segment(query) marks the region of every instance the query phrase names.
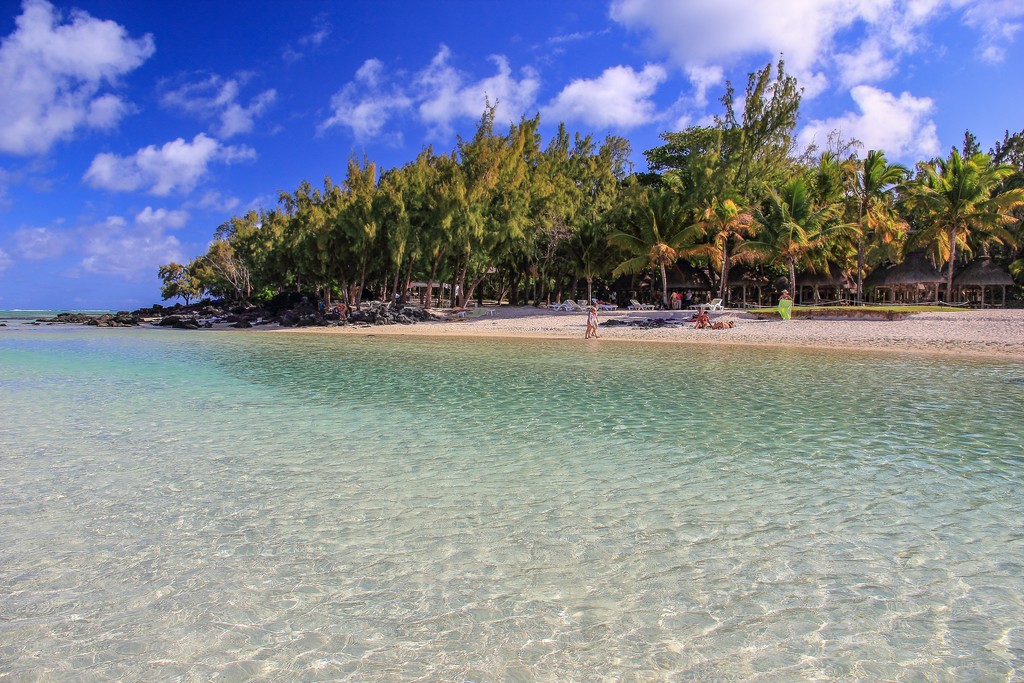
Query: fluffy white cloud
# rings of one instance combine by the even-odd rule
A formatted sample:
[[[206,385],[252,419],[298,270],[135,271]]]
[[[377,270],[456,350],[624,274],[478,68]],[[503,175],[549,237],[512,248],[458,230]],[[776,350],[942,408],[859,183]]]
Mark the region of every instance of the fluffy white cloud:
[[[138,39],[130,38],[123,27],[113,22],[97,19],[82,11],[73,11],[66,22],[46,0],[25,0],[22,14],[16,18],[16,30],[0,42],[0,151],[22,155],[46,152],[56,141],[69,138],[80,128],[107,129],[114,127],[130,108],[119,96],[99,92],[139,66],[154,52],[153,38],[148,34]]]
[[[176,237],[165,234],[165,230],[179,228],[189,215],[182,211],[154,210],[147,206],[131,223],[119,216],[108,217],[104,222],[85,230],[81,248],[84,256],[78,266],[87,273],[116,276],[133,279],[152,274],[161,265],[171,261],[182,262],[184,258],[180,243]]]
[[[385,76],[383,63],[376,59],[369,59],[357,70],[354,81],[347,84],[331,98],[331,107],[333,114],[318,127],[321,132],[332,127],[341,126],[348,127],[359,142],[378,137],[391,117],[412,107],[414,101],[397,87],[388,87],[384,85]]]
[[[716,86],[724,81],[724,70],[719,66],[692,66],[687,68],[687,74],[695,89],[694,101],[697,106],[702,107],[707,104],[707,92],[711,87]]]
[[[891,159],[928,158],[940,152],[935,123],[929,117],[933,110],[933,102],[928,98],[917,98],[905,92],[897,96],[872,86],[862,85],[851,89],[851,95],[859,110],[859,114],[851,112],[840,117],[812,121],[799,132],[798,141],[802,146],[816,143],[820,146],[826,142],[830,132],[839,131],[844,139],[855,138],[863,143],[866,149],[883,149]]]
[[[175,190],[186,193],[192,190],[213,162],[231,163],[254,159],[255,151],[245,146],[224,146],[218,140],[199,133],[190,143],[179,137],[158,148],[151,145],[137,151],[134,155],[123,157],[109,153],[102,153],[95,156],[83,179],[94,187],[116,191],[134,191],[144,189],[151,194],[164,196]]]
[[[650,32],[653,47],[666,51],[682,66],[729,61],[740,55],[763,54],[772,57],[781,53],[797,69],[808,69],[816,63],[836,33],[858,21],[880,16],[884,8],[892,6],[895,0],[758,0],[692,0],[685,2],[670,0],[614,0],[611,9],[612,18],[625,26]]]
[[[982,60],[994,63],[1002,62],[1005,58],[1005,44],[1013,41],[1015,36],[1024,26],[1024,4],[1018,0],[977,0],[968,7],[964,14],[964,23],[979,30],[983,36],[978,52]]]
[[[649,98],[667,77],[665,69],[656,65],[647,65],[639,74],[630,67],[618,66],[606,69],[602,75],[595,79],[577,79],[565,87],[543,111],[543,118],[580,121],[596,127],[630,128],[650,122],[655,117],[655,105]]]
[[[533,106],[540,83],[538,74],[531,68],[523,68],[521,80],[513,76],[507,59],[500,55],[492,55],[490,59],[498,69],[494,75],[475,81],[467,81],[467,77],[450,64],[450,50],[443,45],[428,67],[419,73],[416,82],[419,92],[419,113],[424,122],[440,131],[448,130],[453,120],[465,118],[480,118],[487,101],[496,105],[495,122],[509,122],[517,120]]]
[[[848,86],[882,81],[895,71],[902,56],[928,44],[927,26],[952,12],[960,12],[963,23],[980,33],[979,57],[989,61],[1002,61],[1005,47],[1024,26],[1024,4],[1019,0],[757,0],[613,0],[610,12],[614,21],[649,35],[649,48],[668,55],[682,68],[733,62],[741,57],[757,56],[772,59],[781,54],[805,86],[805,76],[824,77],[820,68],[837,69],[840,85]],[[817,93],[827,84],[822,80],[810,83],[807,97]]]
[[[431,63],[413,75],[410,84],[397,84],[378,59],[368,59],[356,72],[355,79],[344,86],[331,99],[331,115],[317,127],[320,132],[335,127],[348,127],[359,141],[384,136],[387,124],[393,117],[412,111],[416,112],[423,123],[437,133],[447,134],[456,119],[479,119],[487,102],[496,105],[496,121],[509,122],[516,120],[533,106],[540,83],[537,73],[531,68],[522,69],[521,78],[515,77],[505,56],[493,55],[490,59],[497,69],[493,75],[474,81],[451,65],[451,51],[443,44]]]
[[[47,228],[36,228],[27,227],[16,230],[13,236],[18,255],[25,259],[32,260],[40,260],[58,257],[66,251],[69,246],[67,234]]]
[[[148,206],[135,216],[135,224],[142,229],[151,231],[169,229],[177,229],[183,227],[188,221],[190,217],[187,211],[181,210],[169,210],[162,208],[155,210]]]
[[[895,60],[885,54],[878,40],[874,39],[867,39],[853,52],[836,54],[835,59],[839,71],[840,83],[845,87],[882,81],[894,73],[897,67]]]
[[[216,74],[204,80],[186,84],[163,95],[162,100],[163,105],[192,113],[205,119],[215,119],[218,123],[215,131],[223,138],[228,138],[238,134],[248,133],[253,130],[256,118],[263,114],[276,100],[277,94],[275,89],[268,89],[256,95],[244,105],[238,101],[240,90],[243,84],[239,79],[223,79]]]
[[[14,262],[13,260],[4,250],[0,249],[0,275],[11,266]]]

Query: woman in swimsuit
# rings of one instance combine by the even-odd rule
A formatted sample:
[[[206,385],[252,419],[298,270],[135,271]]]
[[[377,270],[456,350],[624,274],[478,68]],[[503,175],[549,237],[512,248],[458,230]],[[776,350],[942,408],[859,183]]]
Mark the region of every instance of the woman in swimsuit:
[[[596,305],[592,305],[588,313],[587,325],[586,330],[585,339],[590,339],[591,337],[598,338],[600,337],[597,333],[598,319],[598,310]]]

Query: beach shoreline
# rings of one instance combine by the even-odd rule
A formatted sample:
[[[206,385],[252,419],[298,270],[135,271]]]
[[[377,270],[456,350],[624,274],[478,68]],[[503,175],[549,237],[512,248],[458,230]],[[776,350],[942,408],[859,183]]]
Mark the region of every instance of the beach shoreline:
[[[686,321],[691,316],[689,311],[613,311],[600,313],[600,339],[584,341],[585,313],[564,313],[529,307],[501,307],[469,310],[465,319],[425,322],[408,325],[350,325],[331,327],[276,328],[267,331],[277,333],[379,336],[576,340],[588,344],[627,342],[676,343],[687,345],[749,346],[784,348],[805,348],[890,353],[914,353],[1024,359],[1024,309],[996,309],[919,313],[897,320],[831,319],[759,320],[743,311],[729,311],[713,314],[712,321],[735,322],[734,329],[697,330],[688,321],[672,326],[644,328],[625,325],[605,325],[612,320],[628,322],[659,318]]]

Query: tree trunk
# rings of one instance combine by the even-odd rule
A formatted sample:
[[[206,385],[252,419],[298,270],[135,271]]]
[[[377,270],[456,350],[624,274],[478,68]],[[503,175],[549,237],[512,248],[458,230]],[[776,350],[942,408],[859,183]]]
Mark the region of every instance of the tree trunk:
[[[724,305],[728,305],[728,275],[730,267],[730,262],[728,250],[728,242],[727,240],[723,242],[722,255],[722,271],[719,295]]]
[[[955,225],[949,229],[949,238],[950,246],[949,259],[947,269],[947,301],[950,303],[955,303],[953,299],[953,289],[954,267],[956,255],[956,243],[957,231]]]
[[[857,260],[857,305],[863,305],[863,262],[864,250],[863,237],[858,241]]]
[[[587,285],[587,302],[589,303],[593,302],[593,296],[592,287],[593,277],[589,275],[586,277]]]
[[[795,265],[795,261],[788,261],[789,275],[789,286],[791,297],[796,297],[796,286]]]
[[[668,305],[667,278],[667,272],[666,268],[664,264],[659,266],[661,275],[662,283],[662,288],[663,298],[662,303],[667,309]]]

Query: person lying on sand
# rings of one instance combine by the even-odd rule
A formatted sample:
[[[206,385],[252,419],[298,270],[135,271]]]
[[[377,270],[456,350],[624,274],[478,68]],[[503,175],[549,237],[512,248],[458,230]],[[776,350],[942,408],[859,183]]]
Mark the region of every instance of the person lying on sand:
[[[735,327],[735,322],[731,321],[719,321],[711,324],[711,329],[730,329]]]

